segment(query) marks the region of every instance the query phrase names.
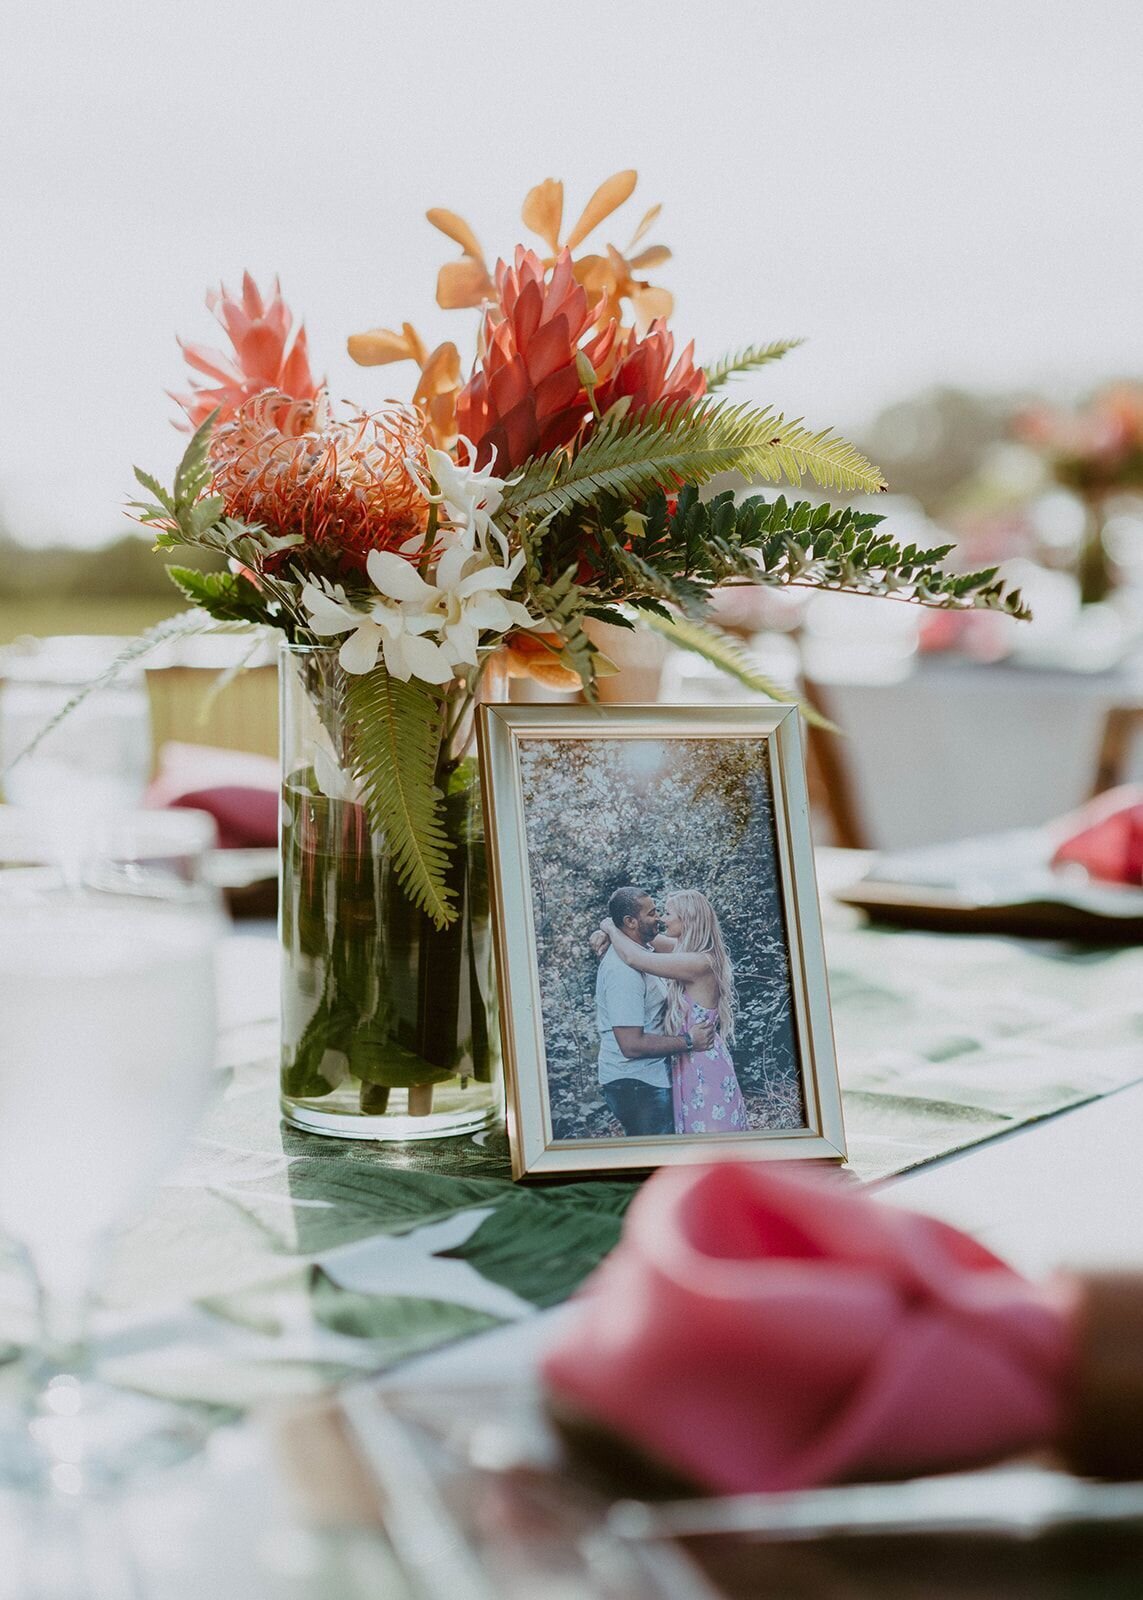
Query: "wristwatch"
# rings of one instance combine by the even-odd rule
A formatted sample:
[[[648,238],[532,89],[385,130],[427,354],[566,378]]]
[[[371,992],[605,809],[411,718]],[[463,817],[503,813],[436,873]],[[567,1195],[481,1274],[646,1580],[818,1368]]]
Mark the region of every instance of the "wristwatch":
[[[686,1052],[691,1053],[694,1047],[692,1035],[689,1030],[684,1030],[681,1035],[682,1040],[683,1039]]]

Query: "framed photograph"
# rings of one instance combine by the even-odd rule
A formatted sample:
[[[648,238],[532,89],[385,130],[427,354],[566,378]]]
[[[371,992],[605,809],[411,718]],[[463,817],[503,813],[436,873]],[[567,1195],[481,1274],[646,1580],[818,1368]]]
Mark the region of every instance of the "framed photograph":
[[[845,1148],[812,849],[800,723],[796,709],[782,705],[646,707],[511,704],[481,706],[479,732],[514,1177],[541,1178],[576,1172],[612,1172],[735,1157],[844,1159]]]

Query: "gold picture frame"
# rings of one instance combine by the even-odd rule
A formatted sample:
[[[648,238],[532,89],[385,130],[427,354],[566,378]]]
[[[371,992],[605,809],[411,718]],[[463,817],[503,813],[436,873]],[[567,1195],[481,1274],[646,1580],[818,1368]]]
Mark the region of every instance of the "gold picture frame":
[[[487,704],[480,707],[478,729],[513,1177],[543,1180],[573,1173],[613,1173],[722,1158],[844,1160],[846,1153],[811,836],[800,717],[791,706],[587,706],[558,704]],[[686,849],[668,845],[693,823],[696,850],[719,851],[719,804],[733,811],[734,854],[715,858],[727,892],[748,880],[747,937],[778,953],[755,986],[770,984],[750,1015],[764,1015],[776,1067],[765,1091],[723,1089],[737,1125],[725,1133],[692,1116],[677,1084],[699,1057],[666,1054],[675,1129],[691,1117],[704,1132],[625,1133],[603,1088],[604,1066],[594,1087],[584,1051],[607,1035],[586,985],[587,939],[601,906],[585,903],[580,922],[576,874],[583,870],[588,901],[599,890],[597,841],[619,861],[631,830],[654,841],[655,800],[663,797],[661,861],[682,860]],[[548,1044],[574,1025],[584,1046],[578,1050]],[[664,882],[646,890],[647,897],[686,887],[664,867]],[[727,1062],[716,1041],[706,1060],[714,1078]],[[725,878],[727,860],[747,863],[737,879]],[[574,908],[562,921],[548,914],[548,904]],[[554,950],[571,939],[571,954],[559,966]],[[769,1127],[770,1092],[783,1097]],[[702,1075],[693,1103],[705,1106]],[[577,1099],[566,1086],[573,1080],[582,1086]],[[573,965],[580,976],[570,986],[566,976]],[[618,772],[619,809],[611,803]],[[742,783],[719,779],[742,772]],[[587,837],[575,834],[577,816]],[[682,814],[669,814],[668,797]]]

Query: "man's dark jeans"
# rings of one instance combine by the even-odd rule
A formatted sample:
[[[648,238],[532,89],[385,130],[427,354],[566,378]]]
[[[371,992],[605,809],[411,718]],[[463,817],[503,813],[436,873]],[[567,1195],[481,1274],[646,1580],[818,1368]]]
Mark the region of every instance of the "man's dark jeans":
[[[603,1096],[610,1110],[621,1124],[626,1135],[636,1137],[673,1134],[675,1130],[671,1094],[669,1087],[655,1087],[638,1079],[621,1078],[601,1086]]]

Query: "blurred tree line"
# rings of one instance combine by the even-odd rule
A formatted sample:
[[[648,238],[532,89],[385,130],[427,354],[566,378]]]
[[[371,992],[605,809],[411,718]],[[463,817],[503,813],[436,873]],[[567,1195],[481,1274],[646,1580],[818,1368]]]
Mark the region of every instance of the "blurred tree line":
[[[0,600],[10,603],[24,597],[57,597],[64,599],[151,598],[171,602],[170,609],[175,611],[183,602],[165,572],[168,562],[215,571],[225,563],[206,551],[154,552],[148,539],[130,533],[98,549],[77,549],[61,546],[31,548],[18,542],[0,527]]]
[[[171,562],[216,571],[223,559],[205,551],[154,552],[148,538],[130,533],[96,549],[80,549],[63,546],[31,547],[19,542],[0,524],[0,644],[24,634],[40,635],[65,633],[130,634],[181,609],[187,604],[166,575],[166,566]]]

